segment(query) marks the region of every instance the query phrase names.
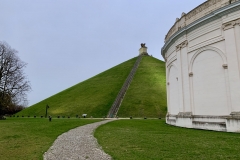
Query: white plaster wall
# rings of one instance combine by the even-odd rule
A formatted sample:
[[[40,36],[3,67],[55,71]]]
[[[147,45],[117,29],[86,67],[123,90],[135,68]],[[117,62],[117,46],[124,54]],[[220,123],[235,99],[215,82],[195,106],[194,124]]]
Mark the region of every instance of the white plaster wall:
[[[175,45],[172,45],[168,50],[167,54],[166,52],[166,57],[167,59],[171,59],[172,56],[174,56],[175,50]]]
[[[195,58],[192,69],[193,74],[192,81],[193,87],[192,85],[193,95],[193,101],[194,115],[226,115],[230,114],[228,111],[227,102],[226,85],[224,68],[222,67],[223,63],[223,61],[220,55],[215,51],[209,50],[207,50],[202,52]]]
[[[175,114],[175,115],[179,113],[179,98],[178,93],[179,95],[178,91],[179,93],[178,86],[178,82],[176,78],[177,78],[177,68],[173,65],[171,65],[169,71],[169,75],[168,80],[169,78],[168,85],[168,90],[169,100],[168,105],[170,114]]]
[[[193,70],[189,71],[191,61],[193,58],[194,54],[203,48],[209,46],[220,50],[222,54],[226,56],[225,50],[224,34],[222,30],[222,19],[217,19],[217,20],[210,22],[195,30],[184,35],[178,39],[176,41],[168,50],[166,54],[168,56],[167,67],[171,66],[172,61],[175,60],[176,65],[178,70],[178,74],[177,76],[179,81],[178,90],[179,103],[178,107],[180,108],[179,112],[191,112],[195,114],[195,109],[197,112],[199,108],[196,108],[195,107],[195,102],[197,107],[205,102],[198,102],[199,96],[196,96],[196,102],[193,95],[198,91],[194,91],[191,87],[198,86],[195,88],[204,88],[198,85],[197,81],[192,82],[188,74]],[[220,83],[225,84],[220,87],[225,89],[219,89],[225,93],[220,96],[222,97],[225,96],[226,97],[221,100],[225,103],[219,102],[219,111],[215,112],[214,111],[208,112],[206,108],[205,111],[199,112],[198,111],[197,115],[228,115],[231,111],[230,107],[228,103],[229,95],[227,95],[227,91],[226,87],[228,87],[226,80],[228,80],[227,75],[224,70],[222,66],[223,64],[227,63],[226,60],[218,61],[208,59],[210,61],[209,66],[202,63],[202,65],[206,67],[208,72],[210,66],[211,72],[215,72],[211,65],[215,66],[214,63],[219,63],[218,66],[221,71],[221,73],[214,76],[214,74],[210,77],[206,78],[204,74],[202,76],[210,83],[216,85]],[[180,51],[176,51],[176,46],[187,40],[189,44]],[[210,96],[205,95],[204,99],[206,99],[207,103],[214,101]],[[213,79],[217,78],[219,83],[214,83],[208,80],[208,78]],[[216,104],[211,104],[205,106],[207,109],[209,106],[213,106]],[[217,95],[212,96],[218,97],[221,92]],[[199,81],[202,83],[206,83],[205,81]],[[208,54],[206,54],[206,59],[208,58]],[[179,85],[182,88],[179,91]],[[199,66],[199,67],[201,71],[202,66]],[[206,76],[210,73],[206,72]],[[168,94],[169,98],[170,98],[171,94]],[[221,58],[220,54],[218,58]],[[193,71],[193,72],[195,76],[195,71]],[[202,70],[200,73],[204,73]],[[225,108],[222,106],[225,105]],[[215,87],[219,88],[219,86]]]
[[[198,46],[204,43],[205,42],[209,41],[210,40],[218,37],[221,36],[221,30],[218,25],[218,28],[216,28],[208,33],[203,34],[198,36],[199,35],[194,35],[199,37],[194,38],[196,39],[191,40],[189,44],[191,50],[194,46],[195,47]]]
[[[203,27],[198,28],[195,30],[189,33],[188,34],[188,38],[189,46],[188,44],[189,49],[188,52],[192,52],[197,50],[205,46],[213,45],[218,43],[219,42],[224,40],[221,26],[222,26],[221,18],[211,22],[202,26]],[[219,45],[217,46],[222,46],[220,45]],[[191,58],[190,56],[189,58]]]
[[[231,6],[234,6],[240,8],[240,3],[238,0],[234,5],[228,5],[228,0],[224,1],[224,5],[226,5],[222,12],[218,11],[213,14],[210,10],[208,14],[214,16],[213,20],[209,22],[208,17],[201,21],[201,25],[198,25],[198,22],[196,18],[196,27],[192,25],[187,26],[183,31],[179,30],[176,35],[167,38],[169,38],[162,50],[162,52],[167,60],[166,66],[167,70],[167,81],[170,85],[167,85],[168,97],[168,109],[169,115],[166,121],[169,124],[185,127],[194,128],[233,132],[240,132],[240,10],[235,9],[231,11]],[[177,27],[181,23],[184,17],[176,24]]]
[[[193,41],[198,38],[212,32],[213,31],[217,29],[221,28],[222,20],[220,19],[216,19],[218,20],[215,20],[206,24],[201,27],[194,30],[194,32],[192,32],[188,33],[188,39],[190,43],[190,47],[194,46],[193,45],[192,46],[191,41]],[[221,35],[221,34],[222,33],[218,34]]]
[[[190,87],[189,80],[188,59],[188,48],[187,46],[181,49],[181,60],[182,64],[181,62],[182,67],[181,65],[182,73],[181,72],[182,76],[178,78],[182,78],[182,83],[183,93],[182,91],[183,97],[182,95],[183,99],[183,108],[182,112],[191,112],[191,106],[190,101],[191,103],[190,96]]]
[[[214,38],[212,39],[217,41],[210,41],[212,40],[205,41],[205,44],[207,45],[201,45],[192,50],[191,48],[190,50],[190,46],[189,44],[188,59],[188,64],[185,64],[189,66],[187,67],[190,67],[190,64],[193,57],[195,53],[199,51],[205,47],[211,46],[209,47],[216,48],[218,50],[226,57],[225,47],[225,43],[223,38],[221,36],[221,39],[216,39]]]
[[[175,59],[176,61],[176,54],[175,49],[174,51],[170,56],[168,59],[167,64],[166,62],[166,66],[169,66]]]
[[[231,108],[232,112],[240,112],[240,60],[239,62],[240,51],[238,50],[240,42],[239,36],[238,33],[238,27],[232,24],[236,21],[234,21],[232,22],[227,23],[227,28],[224,29],[224,34],[226,51],[228,68],[229,87],[230,97]]]

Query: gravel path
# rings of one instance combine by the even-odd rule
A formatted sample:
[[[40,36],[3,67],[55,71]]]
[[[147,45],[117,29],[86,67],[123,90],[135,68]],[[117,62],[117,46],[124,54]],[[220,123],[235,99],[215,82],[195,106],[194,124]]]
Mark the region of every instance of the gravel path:
[[[99,126],[106,123],[110,122],[117,119],[112,119],[110,120],[106,120],[99,122],[94,123],[78,127],[60,135],[49,149],[44,155],[44,160],[111,160],[111,157],[102,150],[100,145],[98,144],[96,139],[93,135],[94,130]]]

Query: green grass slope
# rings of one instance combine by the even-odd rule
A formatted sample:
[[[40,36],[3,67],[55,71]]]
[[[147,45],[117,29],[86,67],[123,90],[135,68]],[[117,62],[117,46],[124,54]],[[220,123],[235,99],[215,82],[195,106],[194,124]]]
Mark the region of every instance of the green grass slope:
[[[28,115],[32,116],[36,115],[37,116],[45,116],[46,103],[51,107],[48,110],[49,115],[56,117],[57,116],[71,116],[81,115],[85,113],[89,116],[97,117],[101,117],[106,116],[110,108],[116,97],[124,82],[131,70],[137,58],[133,58],[104,72],[101,73],[89,79],[67,89],[40,102],[32,106],[25,109],[16,115],[23,116],[28,116]]]
[[[166,94],[166,85],[165,66],[164,62],[152,57],[148,56],[144,56],[142,60],[130,86],[125,96],[121,106],[118,112],[118,117],[127,117],[131,116],[136,117],[165,117],[167,109]]]

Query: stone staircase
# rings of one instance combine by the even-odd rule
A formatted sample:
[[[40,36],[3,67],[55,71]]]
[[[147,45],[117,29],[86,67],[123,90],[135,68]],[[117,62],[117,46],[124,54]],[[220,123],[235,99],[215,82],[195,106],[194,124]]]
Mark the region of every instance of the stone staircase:
[[[143,55],[139,55],[130,73],[124,83],[115,100],[111,107],[111,109],[110,109],[107,117],[110,118],[115,118],[117,115],[117,113],[120,107],[122,101],[131,82],[138,67],[141,61]]]

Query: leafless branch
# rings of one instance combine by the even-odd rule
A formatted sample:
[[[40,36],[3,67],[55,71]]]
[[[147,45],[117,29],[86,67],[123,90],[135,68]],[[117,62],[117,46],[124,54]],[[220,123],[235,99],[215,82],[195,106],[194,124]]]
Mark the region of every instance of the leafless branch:
[[[26,63],[22,62],[17,55],[17,51],[11,48],[8,44],[4,42],[0,42],[0,117],[5,107],[12,105],[17,105],[21,102],[26,100],[26,93],[30,90],[31,90],[30,84],[25,75],[23,71],[23,70],[26,66]]]

